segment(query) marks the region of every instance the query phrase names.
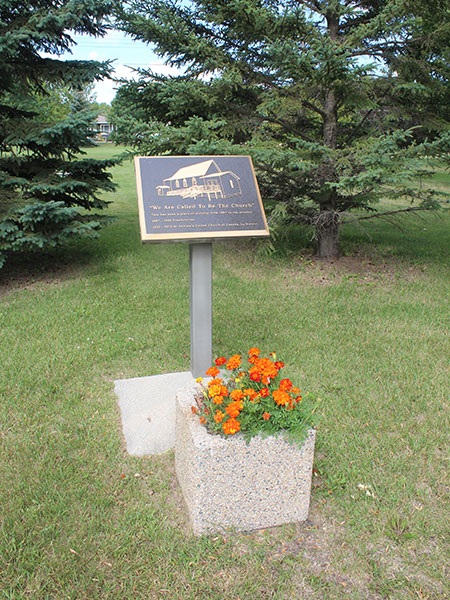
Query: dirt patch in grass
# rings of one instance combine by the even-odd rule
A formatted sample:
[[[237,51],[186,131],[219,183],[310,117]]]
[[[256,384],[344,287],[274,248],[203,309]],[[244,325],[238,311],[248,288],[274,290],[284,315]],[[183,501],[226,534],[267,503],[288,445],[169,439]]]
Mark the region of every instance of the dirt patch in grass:
[[[400,279],[410,281],[414,281],[423,276],[424,268],[416,265],[407,260],[370,250],[362,249],[357,250],[350,255],[342,256],[338,259],[325,260],[316,258],[312,252],[306,252],[279,259],[268,257],[264,258],[257,255],[255,247],[249,243],[236,247],[225,247],[218,262],[227,270],[238,277],[250,280],[256,280],[269,273],[275,277],[281,274],[287,286],[300,283],[318,287],[336,285],[346,281],[354,281],[359,284],[388,284]],[[264,267],[262,272],[262,262],[264,262]],[[244,253],[245,260],[241,259]]]
[[[376,545],[366,544],[367,554],[360,553],[358,540],[349,535],[345,521],[338,521],[330,511],[325,499],[319,498],[312,502],[309,517],[305,522],[266,529],[241,533],[225,532],[220,534],[232,554],[246,561],[253,561],[252,557],[264,555],[262,567],[266,574],[285,571],[290,573],[291,591],[289,598],[322,598],[326,599],[355,598],[367,600],[380,600],[391,597],[400,600],[406,600],[411,597],[423,598],[429,600],[445,600],[445,591],[441,585],[421,572],[420,561],[413,556],[409,561],[400,547],[386,539],[378,540]],[[176,505],[181,513],[186,510],[182,496],[177,494]],[[179,513],[177,520],[182,522],[184,531],[189,536],[189,527],[186,520]],[[366,543],[361,540],[361,548]]]
[[[74,264],[68,261],[58,260],[52,260],[47,257],[40,260],[37,257],[27,263],[16,261],[12,261],[0,270],[0,298],[5,297],[16,291],[35,289],[42,286],[59,285],[63,282],[81,277],[86,267],[81,264]]]
[[[361,252],[348,256],[343,256],[336,260],[320,260],[310,256],[304,256],[294,260],[294,265],[288,269],[288,275],[296,280],[307,281],[313,285],[322,286],[333,285],[348,281],[354,281],[361,284],[382,283],[388,284],[399,279],[413,281],[423,276],[423,269],[406,261],[394,257],[378,255],[371,256]]]
[[[346,529],[345,521],[340,522],[332,518],[328,513],[325,499],[322,506],[319,500],[312,504],[309,520],[296,526],[296,538],[282,545],[279,554],[293,555],[297,557],[301,568],[295,581],[296,597],[308,597],[308,591],[312,586],[316,594],[322,589],[326,598],[344,598],[348,596],[369,600],[378,600],[389,597],[394,597],[402,600],[413,597],[441,600],[448,597],[443,586],[423,571],[421,557],[413,550],[415,542],[411,545],[397,544],[386,538],[379,538],[375,545],[366,545],[367,554],[362,555],[358,548],[358,540],[351,537]]]
[[[361,569],[353,553],[349,552],[352,568],[340,569],[335,557],[343,553],[344,525],[337,523],[326,517],[323,505],[319,501],[312,504],[309,517],[305,522],[251,532],[234,536],[232,540],[233,550],[241,556],[246,555],[251,558],[252,553],[263,550],[265,554],[265,563],[271,568],[293,567],[291,576],[292,598],[316,598],[320,597],[333,598],[345,597],[351,593],[352,597],[365,598],[372,600],[380,600],[380,595],[369,593],[370,576]]]

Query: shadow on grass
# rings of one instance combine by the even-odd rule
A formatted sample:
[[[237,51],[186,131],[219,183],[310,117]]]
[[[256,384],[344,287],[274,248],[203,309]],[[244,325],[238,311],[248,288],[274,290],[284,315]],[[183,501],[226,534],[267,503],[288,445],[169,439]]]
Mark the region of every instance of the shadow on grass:
[[[67,280],[77,278],[84,272],[111,272],[118,269],[117,258],[134,254],[139,261],[149,248],[141,244],[137,221],[134,216],[124,215],[103,230],[98,239],[85,239],[53,250],[25,255],[11,256],[0,272],[0,294],[6,294],[15,289],[42,282]],[[444,265],[450,264],[450,210],[445,209],[437,213],[406,216],[393,222],[379,219],[365,223],[364,227],[354,224],[343,226],[341,232],[341,248],[343,256],[366,257],[383,260],[388,258],[408,260],[418,264],[426,262]],[[290,226],[275,242],[276,253],[270,257],[272,261],[282,262],[300,254],[313,258],[315,250],[312,229]],[[264,246],[260,246],[261,253],[264,254]]]
[[[110,271],[116,257],[139,252],[141,244],[135,223],[121,222],[111,224],[101,232],[99,238],[82,240],[70,243],[64,246],[40,252],[25,254],[10,255],[5,265],[0,271],[0,293],[6,293],[14,288],[36,283],[40,281],[72,279],[79,276],[83,271],[103,269]]]
[[[428,262],[443,264],[450,262],[450,209],[444,209],[435,213],[406,215],[393,221],[381,218],[359,224],[349,224],[342,226],[340,236],[341,255],[345,256],[364,257],[369,256],[374,259],[398,258],[412,261],[416,263]],[[306,254],[312,258],[315,254],[315,246],[314,233],[313,229],[297,226],[289,226],[278,238],[274,244],[276,251],[275,258],[289,257],[293,255]]]
[[[10,257],[5,265],[0,271],[0,296],[19,288],[25,288],[41,282],[69,280],[80,276],[81,272],[95,259],[95,249],[85,246],[81,248],[66,246],[66,247],[44,252],[37,252],[26,255],[14,255]]]
[[[389,256],[411,260],[418,263],[429,262],[439,264],[450,263],[450,212],[447,208],[437,212],[406,215],[393,221],[380,218],[367,223],[364,227],[354,224],[343,226],[341,238],[343,252],[349,254],[359,251],[364,250],[376,255]]]

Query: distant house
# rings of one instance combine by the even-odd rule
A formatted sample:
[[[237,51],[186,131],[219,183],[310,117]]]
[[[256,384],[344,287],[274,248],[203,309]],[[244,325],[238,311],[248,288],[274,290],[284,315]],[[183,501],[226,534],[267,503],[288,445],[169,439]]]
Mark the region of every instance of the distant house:
[[[184,198],[207,198],[208,200],[226,198],[240,195],[242,194],[239,178],[236,174],[231,171],[221,171],[214,159],[213,159],[180,168],[170,177],[163,180],[163,185],[156,187],[158,195],[163,196],[180,196]]]
[[[113,126],[109,122],[105,116],[99,115],[96,120],[96,124],[97,138],[103,141],[108,141],[110,135],[113,130]]]

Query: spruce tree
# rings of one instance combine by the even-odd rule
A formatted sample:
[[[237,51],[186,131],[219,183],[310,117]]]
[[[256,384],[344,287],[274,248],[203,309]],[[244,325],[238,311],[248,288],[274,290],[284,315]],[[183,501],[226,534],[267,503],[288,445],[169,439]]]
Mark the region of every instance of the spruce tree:
[[[339,250],[339,229],[344,222],[384,214],[373,207],[382,198],[410,198],[411,206],[386,211],[392,213],[437,208],[440,194],[431,188],[415,185],[420,178],[429,177],[436,162],[447,159],[449,146],[448,79],[449,26],[447,0],[437,0],[431,7],[422,0],[132,0],[121,3],[117,13],[119,26],[132,37],[153,44],[160,55],[184,72],[178,77],[161,77],[141,69],[140,81],[122,87],[113,106],[118,137],[148,153],[251,153],[256,165],[266,207],[271,211],[272,221],[301,223],[314,227],[319,257],[337,257]]]
[[[89,109],[66,111],[61,120],[55,119],[55,113],[45,101],[55,88],[61,89],[66,86],[75,97],[93,82],[107,76],[111,70],[108,62],[60,60],[59,56],[73,45],[72,34],[79,33],[101,36],[106,32],[105,19],[112,7],[109,2],[89,0],[0,0],[0,267],[10,253],[45,249],[85,236],[96,236],[100,227],[110,219],[89,211],[106,208],[107,203],[98,197],[98,191],[115,189],[107,169],[118,161],[113,160],[95,160],[84,157],[82,148],[89,143],[94,115]]]

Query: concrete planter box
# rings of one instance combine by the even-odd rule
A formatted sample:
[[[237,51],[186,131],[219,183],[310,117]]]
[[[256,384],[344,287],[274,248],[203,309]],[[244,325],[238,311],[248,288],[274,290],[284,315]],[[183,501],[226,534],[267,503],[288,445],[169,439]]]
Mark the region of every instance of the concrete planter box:
[[[178,391],[176,402],[176,435],[175,458],[176,473],[188,510],[194,534],[198,535],[220,531],[228,527],[241,531],[264,528],[306,520],[308,516],[315,437],[315,431],[311,429],[302,447],[288,442],[282,435],[264,438],[254,437],[249,444],[238,434],[227,439],[214,435],[210,435],[191,411],[191,407],[194,403],[194,388]]]

